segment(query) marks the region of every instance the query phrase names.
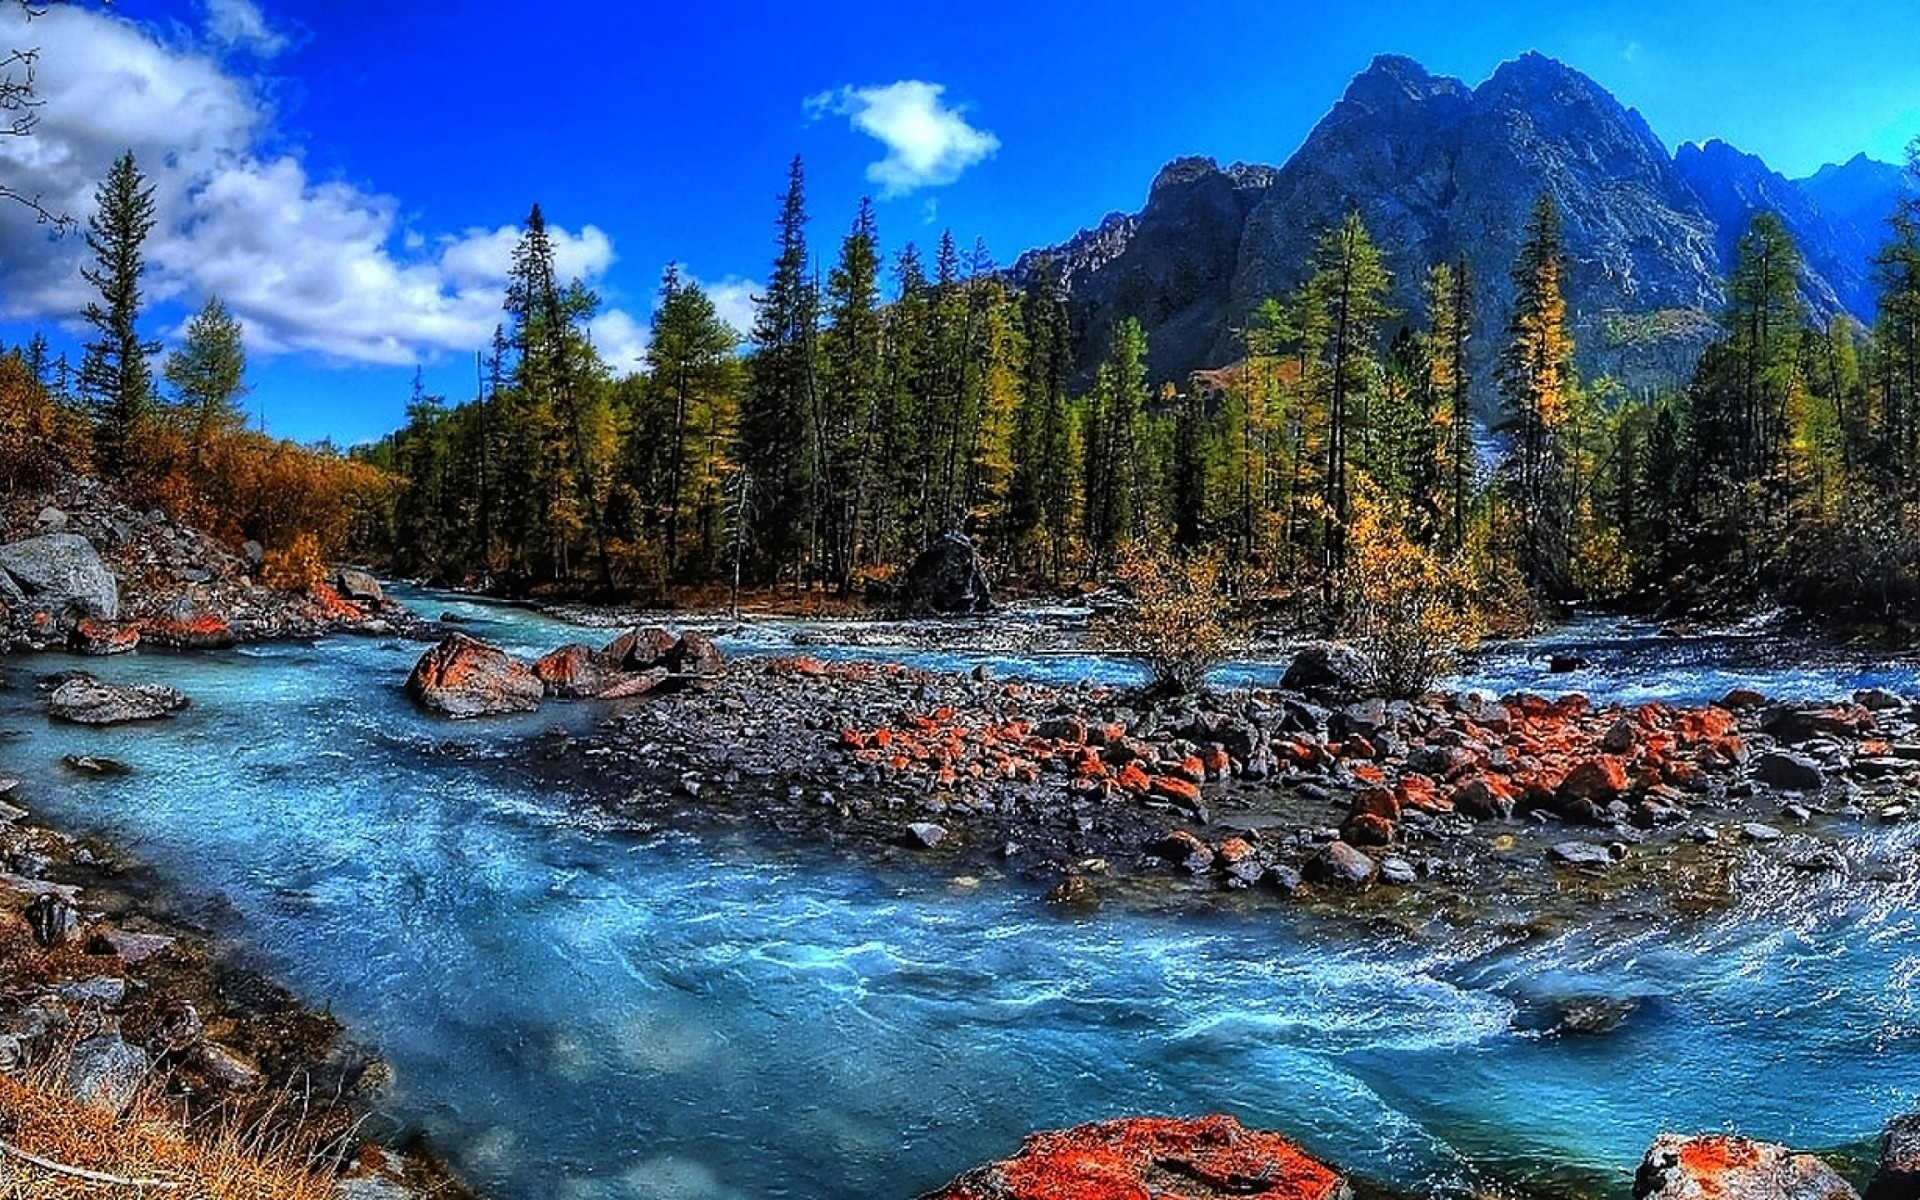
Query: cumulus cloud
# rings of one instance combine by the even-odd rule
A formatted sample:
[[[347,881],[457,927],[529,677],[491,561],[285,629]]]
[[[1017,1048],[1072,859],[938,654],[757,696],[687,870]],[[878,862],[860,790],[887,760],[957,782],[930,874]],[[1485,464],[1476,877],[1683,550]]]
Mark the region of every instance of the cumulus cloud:
[[[589,332],[594,346],[602,359],[617,376],[641,370],[649,342],[649,329],[624,311],[611,310],[597,315],[589,325]]]
[[[0,10],[0,44],[39,47],[40,122],[30,138],[0,138],[0,182],[79,218],[92,210],[94,188],[118,153],[131,149],[155,190],[156,225],[147,242],[149,297],[195,304],[205,294],[219,293],[246,327],[250,348],[261,354],[306,353],[346,362],[398,365],[484,346],[503,317],[500,303],[518,229],[510,226],[431,235],[403,226],[398,201],[343,182],[315,181],[297,156],[260,153],[268,121],[260,97],[209,55],[166,43],[135,23],[77,6],[56,6],[28,25],[12,5]],[[0,211],[0,316],[28,320],[71,320],[90,294],[79,274],[87,253],[80,237],[52,239],[22,211]],[[589,225],[578,232],[550,226],[559,277],[595,281],[615,259],[606,233]],[[259,15],[246,0],[207,0],[210,30],[235,20],[233,37],[258,39],[245,14]],[[624,315],[608,311],[599,320],[616,329]]]
[[[250,0],[205,0],[207,34],[217,46],[249,52],[263,59],[275,57],[285,50],[289,43],[286,35],[270,27],[258,7]]]
[[[882,198],[894,198],[922,188],[953,184],[965,170],[995,153],[1001,145],[995,134],[972,127],[960,110],[943,103],[944,86],[919,80],[904,80],[882,86],[846,87],[816,95],[804,103],[810,118],[833,115],[848,117],[852,127],[880,141],[887,149],[886,157],[867,166],[866,177],[880,186]]]
[[[764,292],[764,288],[756,282],[737,276],[728,276],[717,282],[708,283],[695,280],[713,304],[717,315],[744,340],[750,336],[756,317],[756,297]]]

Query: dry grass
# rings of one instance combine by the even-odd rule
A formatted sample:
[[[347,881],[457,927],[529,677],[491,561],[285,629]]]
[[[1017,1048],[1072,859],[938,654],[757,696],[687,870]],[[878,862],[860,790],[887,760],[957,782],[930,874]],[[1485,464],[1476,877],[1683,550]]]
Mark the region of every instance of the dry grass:
[[[330,1200],[334,1179],[313,1168],[316,1147],[289,1122],[259,1119],[243,1123],[223,1112],[190,1120],[152,1079],[124,1115],[117,1116],[63,1094],[57,1069],[48,1066],[20,1079],[0,1076],[0,1139],[15,1149],[64,1166],[125,1179],[165,1183],[171,1187],[138,1187],[83,1179],[25,1161],[12,1154],[0,1154],[0,1200],[82,1200],[139,1195],[207,1200]]]

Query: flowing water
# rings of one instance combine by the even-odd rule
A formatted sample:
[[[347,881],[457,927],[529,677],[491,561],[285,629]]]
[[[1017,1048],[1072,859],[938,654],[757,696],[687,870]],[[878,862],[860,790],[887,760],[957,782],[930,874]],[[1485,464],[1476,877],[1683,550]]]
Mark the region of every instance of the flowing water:
[[[1249,1123],[1284,1130],[1344,1166],[1405,1187],[1465,1191],[1495,1178],[1624,1195],[1633,1163],[1656,1132],[1726,1127],[1815,1149],[1859,1143],[1920,1097],[1920,1025],[1907,986],[1920,971],[1920,889],[1911,872],[1827,885],[1756,867],[1735,911],[1680,925],[1613,919],[1524,943],[1490,930],[1431,943],[1354,927],[1331,929],[1288,911],[1177,917],[1123,909],[1064,920],[1013,886],[880,870],[740,837],[640,836],[519,782],[499,748],[555,724],[591,725],[593,705],[551,706],[539,716],[451,726],[415,712],[399,691],[417,644],[332,638],[195,656],[144,654],[84,664],[114,682],[168,682],[193,696],[193,707],[163,726],[100,731],[52,725],[40,713],[34,675],[76,665],[56,657],[9,660],[0,700],[0,763],[32,807],[71,829],[101,829],[221,916],[222,929],[311,1004],[328,1006],[395,1067],[387,1115],[426,1132],[463,1173],[497,1200],[717,1197],[907,1198],[1014,1146],[1026,1132],[1126,1113],[1231,1111]],[[1590,689],[1689,697],[1740,682],[1833,691],[1870,681],[1912,687],[1912,675],[1690,652],[1589,629]],[[430,598],[476,621],[474,632],[527,652],[582,635],[529,613]],[[1631,1010],[1616,1030],[1592,1037],[1551,1033],[1556,1005],[1596,997]],[[1070,678],[1124,670],[1093,657],[998,658],[1001,669]],[[77,778],[58,765],[66,753],[106,754],[134,768],[124,779]],[[1480,665],[1491,686],[1534,682],[1519,651]],[[1914,838],[1898,826],[1870,832],[1890,862],[1906,861]],[[735,637],[735,650],[780,640],[765,628]]]

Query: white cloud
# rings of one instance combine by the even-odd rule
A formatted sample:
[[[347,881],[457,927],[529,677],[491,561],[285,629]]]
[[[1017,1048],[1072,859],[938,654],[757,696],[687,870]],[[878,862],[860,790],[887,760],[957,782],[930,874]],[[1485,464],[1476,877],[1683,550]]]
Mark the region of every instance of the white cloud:
[[[633,373],[642,369],[649,340],[649,329],[630,315],[620,310],[610,310],[596,316],[590,324],[589,329],[593,344],[602,359],[617,377]]]
[[[882,198],[894,198],[919,189],[953,183],[968,168],[997,152],[1001,144],[995,134],[973,128],[959,110],[942,103],[945,86],[918,80],[905,80],[882,86],[846,87],[816,95],[805,102],[805,109],[813,119],[828,114],[847,116],[854,128],[880,141],[888,150],[886,157],[868,166],[866,177],[880,186]]]
[[[693,279],[713,304],[717,315],[738,334],[743,341],[751,335],[757,311],[756,297],[764,292],[764,288],[756,282],[737,276],[730,275],[715,283],[708,283]]]
[[[347,183],[315,181],[294,155],[263,156],[258,149],[268,124],[262,99],[208,55],[166,44],[137,24],[78,6],[56,6],[28,25],[13,5],[0,6],[0,44],[39,47],[40,122],[30,138],[0,138],[0,181],[78,218],[92,211],[94,188],[118,153],[131,149],[155,190],[156,225],[147,242],[149,298],[197,304],[200,296],[219,293],[246,327],[250,347],[259,354],[305,353],[345,362],[406,365],[438,354],[483,348],[502,319],[501,302],[517,226],[431,235],[403,226],[398,201]],[[0,210],[0,318],[71,321],[90,294],[79,273],[88,256],[81,237],[52,239],[21,210]],[[592,225],[575,232],[550,225],[558,276],[595,282],[616,258],[610,237]],[[237,0],[208,0],[209,22],[250,7]],[[600,316],[612,329],[625,317],[615,310]]]
[[[289,41],[286,35],[270,27],[257,6],[250,0],[205,0],[207,34],[215,44],[224,48],[247,51],[263,59],[275,57],[287,48]]]

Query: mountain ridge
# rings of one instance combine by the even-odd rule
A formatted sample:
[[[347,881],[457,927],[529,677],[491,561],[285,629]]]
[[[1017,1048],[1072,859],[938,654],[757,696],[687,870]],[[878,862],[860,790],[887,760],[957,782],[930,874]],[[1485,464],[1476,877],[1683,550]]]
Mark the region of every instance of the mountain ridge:
[[[1568,298],[1586,374],[1611,373],[1633,387],[1677,383],[1713,334],[1736,241],[1759,210],[1778,210],[1807,258],[1802,293],[1815,314],[1871,320],[1875,208],[1890,211],[1901,171],[1863,156],[1795,182],[1718,138],[1669,151],[1642,115],[1582,72],[1544,54],[1530,52],[1501,64],[1478,86],[1434,73],[1406,55],[1381,54],[1356,76],[1287,162],[1275,167],[1184,156],[1160,169],[1139,212],[1113,214],[1057,246],[1027,252],[1014,266],[1016,277],[1031,278],[1045,259],[1064,291],[1077,333],[1076,358],[1084,374],[1099,360],[1118,320],[1137,316],[1148,330],[1149,368],[1158,381],[1233,362],[1241,353],[1237,331],[1263,299],[1288,295],[1302,283],[1320,232],[1357,210],[1384,251],[1395,280],[1391,301],[1409,323],[1420,318],[1419,280],[1429,265],[1465,259],[1476,279],[1476,374],[1486,377],[1512,295],[1509,274],[1528,215],[1542,192],[1561,207],[1569,258]]]

